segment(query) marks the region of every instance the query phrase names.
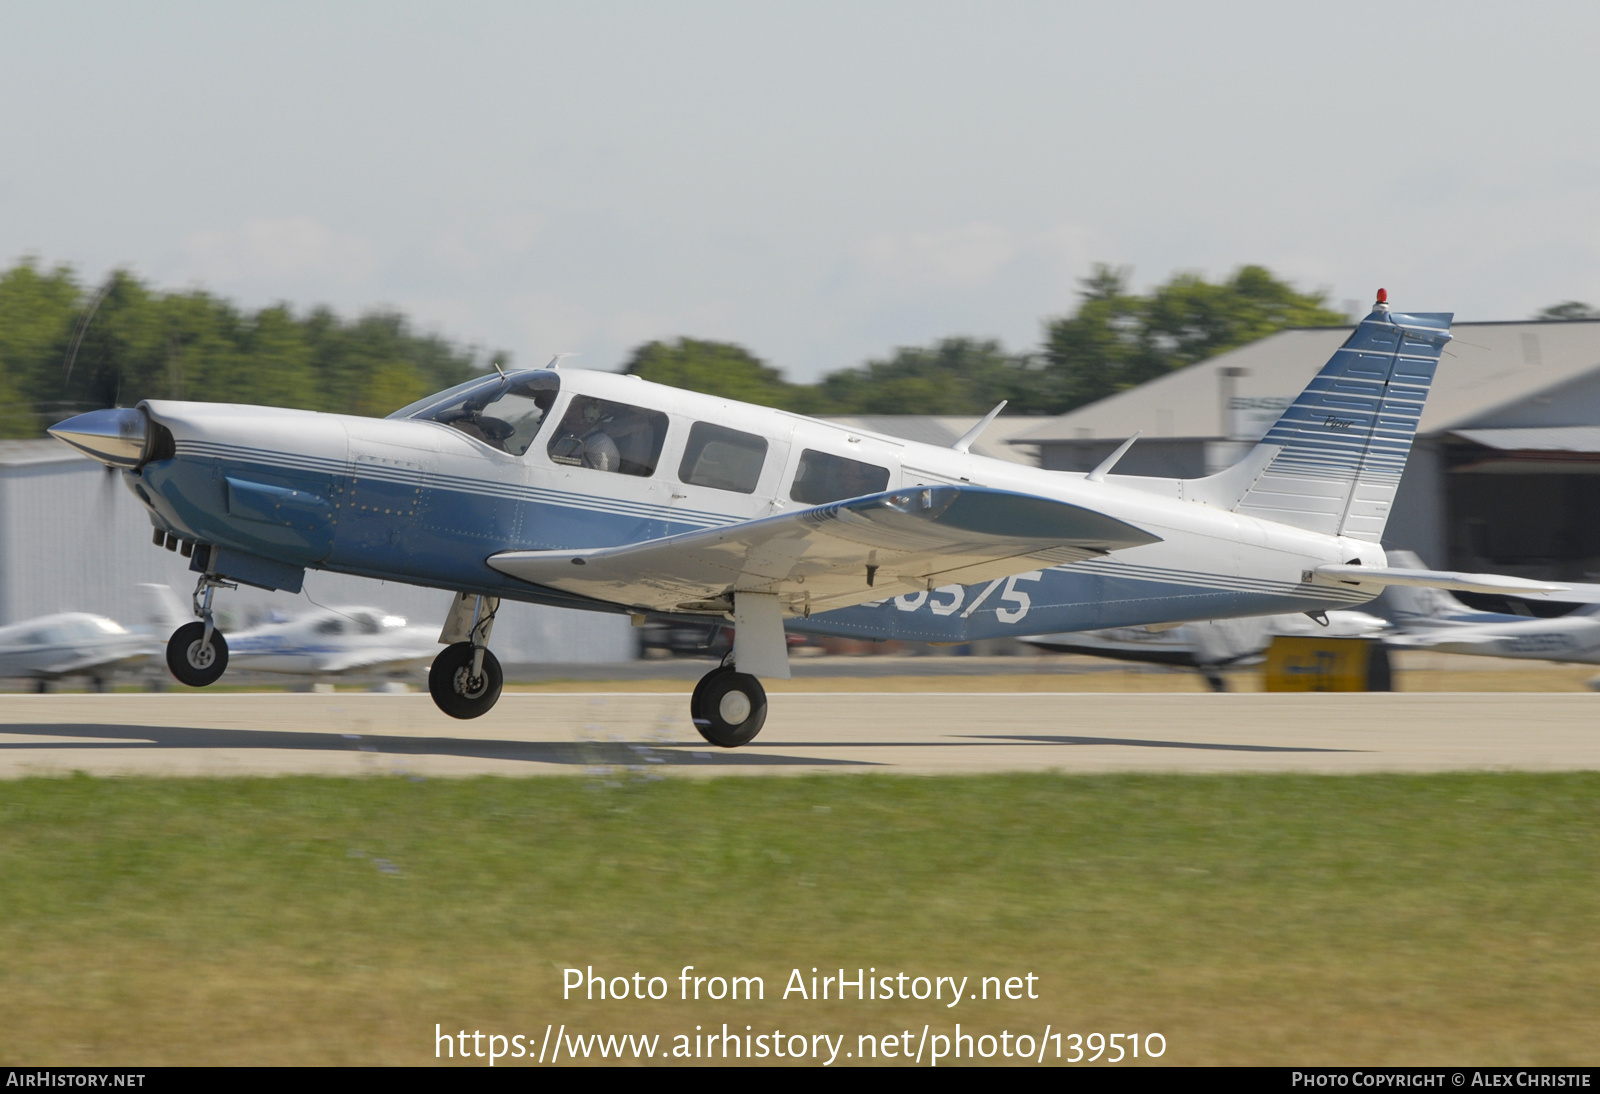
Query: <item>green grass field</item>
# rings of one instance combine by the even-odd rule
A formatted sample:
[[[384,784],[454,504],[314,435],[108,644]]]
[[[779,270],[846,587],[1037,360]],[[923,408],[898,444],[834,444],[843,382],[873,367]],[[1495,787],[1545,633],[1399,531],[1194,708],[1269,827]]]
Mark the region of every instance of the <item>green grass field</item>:
[[[434,1028],[542,1036],[547,1022],[579,1032],[692,1034],[694,1026],[845,1035],[953,1031],[1161,1032],[1168,1063],[1595,1063],[1600,1043],[1600,775],[840,778],[657,780],[616,772],[585,777],[513,780],[283,779],[34,779],[0,784],[0,1057],[12,1064],[419,1063],[434,1060]],[[968,976],[1037,976],[1037,1001],[809,1002],[779,998],[791,969]],[[665,1002],[562,1001],[563,967],[667,978],[674,994]],[[765,977],[764,1002],[676,1001],[683,964],[705,975]]]

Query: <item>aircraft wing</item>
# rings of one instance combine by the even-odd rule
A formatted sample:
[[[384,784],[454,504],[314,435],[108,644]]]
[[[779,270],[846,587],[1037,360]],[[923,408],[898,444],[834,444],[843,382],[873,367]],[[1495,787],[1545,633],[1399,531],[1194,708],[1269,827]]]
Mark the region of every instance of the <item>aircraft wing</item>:
[[[69,651],[65,653],[62,660],[38,666],[30,674],[53,678],[93,674],[96,670],[110,671],[117,668],[135,665],[148,660],[156,654],[153,648],[149,650],[131,652],[127,650],[81,652]]]
[[[1600,603],[1600,585],[1546,582],[1500,575],[1386,567],[1367,567],[1359,565],[1323,565],[1316,568],[1315,577],[1323,582],[1370,588],[1374,592],[1391,585],[1439,588],[1447,590],[1506,595],[1524,599],[1579,603]]]
[[[508,551],[491,556],[489,566],[519,579],[635,609],[668,612],[728,612],[735,592],[777,594],[789,612],[806,615],[948,584],[968,584],[1075,561],[1113,550],[1158,542],[1159,537],[1100,512],[1036,496],[970,486],[940,485],[913,487],[627,546],[576,551]]]
[[[396,665],[429,661],[435,656],[436,650],[422,651],[374,648],[370,649],[353,649],[335,652],[317,660],[315,669],[317,673],[339,674],[391,664]]]
[[[1458,633],[1462,628],[1442,627],[1436,629],[1385,636],[1385,644],[1399,648],[1431,649],[1446,646],[1458,648],[1488,646],[1510,637],[1504,634],[1484,633],[1471,633],[1465,635]]]
[[[1153,632],[1137,627],[1120,628],[1077,632],[1065,632],[1021,638],[1023,642],[1054,652],[1095,656],[1118,660],[1194,667],[1197,663],[1194,644],[1189,633],[1182,627]]]

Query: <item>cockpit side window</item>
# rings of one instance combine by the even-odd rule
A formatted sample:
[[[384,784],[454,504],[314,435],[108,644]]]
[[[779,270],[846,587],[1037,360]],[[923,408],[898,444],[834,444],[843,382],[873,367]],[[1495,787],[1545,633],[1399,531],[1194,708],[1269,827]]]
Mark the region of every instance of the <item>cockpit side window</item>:
[[[522,456],[531,446],[554,402],[559,389],[559,378],[551,372],[536,371],[487,378],[448,391],[435,398],[407,408],[390,417],[411,417],[445,424],[511,455]]]
[[[669,419],[664,413],[613,401],[578,395],[572,400],[548,448],[549,458],[555,463],[644,477],[654,474],[666,434]]]
[[[791,488],[790,497],[795,501],[815,505],[882,492],[887,488],[889,473],[887,468],[813,450],[807,449],[802,453]]]
[[[691,428],[679,470],[679,480],[685,483],[748,494],[755,492],[769,444],[764,437],[705,422],[695,422]]]

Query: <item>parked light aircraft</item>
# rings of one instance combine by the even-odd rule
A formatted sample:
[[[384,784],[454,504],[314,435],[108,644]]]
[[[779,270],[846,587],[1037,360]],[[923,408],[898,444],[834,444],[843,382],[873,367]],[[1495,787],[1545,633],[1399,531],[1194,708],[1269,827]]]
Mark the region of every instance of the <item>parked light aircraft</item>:
[[[1220,668],[1258,660],[1276,636],[1352,637],[1374,638],[1383,636],[1392,629],[1387,621],[1369,613],[1351,610],[1327,611],[1320,622],[1300,613],[1187,623],[1171,627],[1129,627],[1024,637],[1024,642],[1050,651],[1090,655],[1119,660],[1196,668],[1215,691],[1226,690]]]
[[[135,633],[108,617],[83,612],[68,612],[48,615],[0,628],[0,677],[33,679],[37,690],[44,693],[52,682],[69,677],[91,678],[97,690],[106,690],[114,672],[139,665],[161,654],[161,641],[151,635]]]
[[[374,607],[326,608],[286,620],[273,621],[226,636],[232,666],[268,672],[315,676],[338,675],[369,670],[396,669],[431,661],[438,652],[434,629],[408,625],[405,619]]]
[[[1390,617],[1400,632],[1386,639],[1393,648],[1423,649],[1462,654],[1594,664],[1600,664],[1600,604],[1586,603],[1564,616],[1537,618],[1512,614],[1472,610],[1440,590],[1425,588],[1394,588],[1385,595]],[[1404,565],[1422,565],[1411,552],[1394,551],[1390,554]],[[1580,593],[1575,599],[1592,599]]]
[[[732,656],[698,683],[689,705],[696,727],[710,742],[730,748],[753,739],[767,716],[761,677],[788,677],[785,630],[953,643],[998,636],[1350,608],[1395,582],[1528,594],[1561,588],[1527,580],[1389,568],[1379,542],[1452,316],[1391,313],[1383,293],[1371,312],[1244,461],[1214,476],[1182,481],[1111,474],[1127,443],[1089,474],[1049,471],[973,456],[967,449],[1000,408],[948,449],[896,440],[831,423],[612,374],[550,368],[473,379],[379,420],[272,408],[154,400],[79,416],[54,426],[53,435],[116,468],[149,511],[158,542],[182,544],[197,572],[196,616],[170,639],[167,660],[180,680],[204,685],[227,667],[227,643],[213,629],[212,594],[236,582],[297,592],[309,567],[455,590],[429,680],[436,703],[452,717],[478,717],[499,697],[501,670],[487,647],[500,598],[653,617],[727,617],[736,625]]]
[[[0,678],[30,678],[42,694],[53,682],[72,677],[89,678],[97,690],[107,690],[115,673],[140,668],[161,654],[166,634],[184,619],[171,589],[163,585],[140,584],[141,619],[126,626],[105,616],[81,612],[54,613],[0,628]]]

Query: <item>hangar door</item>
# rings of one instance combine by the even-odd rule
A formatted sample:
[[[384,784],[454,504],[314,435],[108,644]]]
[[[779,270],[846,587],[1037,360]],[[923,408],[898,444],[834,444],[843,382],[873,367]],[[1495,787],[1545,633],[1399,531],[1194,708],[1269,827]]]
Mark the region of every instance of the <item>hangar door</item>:
[[[1446,446],[1446,480],[1450,567],[1455,569],[1492,572],[1533,578],[1600,581],[1600,426],[1460,430],[1451,435]]]

